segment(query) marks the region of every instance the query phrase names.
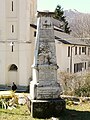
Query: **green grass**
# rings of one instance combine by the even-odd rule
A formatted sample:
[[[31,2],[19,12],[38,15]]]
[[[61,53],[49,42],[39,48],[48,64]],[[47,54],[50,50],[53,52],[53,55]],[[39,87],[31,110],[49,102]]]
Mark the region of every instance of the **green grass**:
[[[7,110],[3,109],[0,109],[0,120],[33,120],[35,119],[31,118],[30,113],[26,105],[24,106],[19,106],[15,109],[11,110],[5,109]]]
[[[90,120],[90,103],[82,103],[84,104],[76,105],[67,106],[66,110],[62,113],[61,114],[59,118],[57,119],[62,120]],[[11,110],[5,109],[7,110],[3,109],[0,109],[0,120],[37,120],[39,119],[35,119],[30,116],[30,113],[26,105],[22,106],[19,106],[15,109]],[[42,120],[41,118],[40,120]],[[50,118],[49,120],[51,120]]]

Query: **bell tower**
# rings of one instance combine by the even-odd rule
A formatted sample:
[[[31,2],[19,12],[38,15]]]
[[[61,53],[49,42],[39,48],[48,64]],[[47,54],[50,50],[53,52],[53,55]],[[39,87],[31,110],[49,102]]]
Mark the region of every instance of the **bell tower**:
[[[33,36],[34,29],[30,28],[30,24],[34,24],[36,21],[35,15],[37,10],[37,4],[36,0],[1,0],[0,3],[0,9],[1,13],[0,18],[0,40],[2,44],[0,44],[0,66],[1,66],[0,76],[2,76],[0,79],[0,84],[9,85],[11,85],[13,81],[14,82],[18,85],[21,86],[28,86],[29,82],[30,81],[28,81],[31,76],[31,70],[30,68],[32,64],[33,56],[33,51],[32,53],[33,48],[34,34]],[[17,67],[17,71],[12,70],[8,69],[13,65],[14,65]],[[2,74],[1,72],[2,70],[3,72]],[[13,79],[14,78],[16,79]]]

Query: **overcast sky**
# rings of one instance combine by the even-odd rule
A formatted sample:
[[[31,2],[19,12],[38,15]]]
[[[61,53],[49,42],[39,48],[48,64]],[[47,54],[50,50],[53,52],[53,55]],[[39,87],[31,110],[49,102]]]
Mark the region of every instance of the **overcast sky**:
[[[38,3],[37,8],[39,11],[47,10],[52,11],[54,11],[56,7],[58,4],[62,6],[61,7],[64,9],[62,10],[75,9],[77,10],[77,11],[86,13],[90,13],[90,0],[37,0]]]

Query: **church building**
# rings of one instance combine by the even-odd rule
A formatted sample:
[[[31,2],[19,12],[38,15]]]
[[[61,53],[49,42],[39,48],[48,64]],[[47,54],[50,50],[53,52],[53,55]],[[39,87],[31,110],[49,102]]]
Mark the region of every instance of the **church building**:
[[[18,86],[28,86],[30,78],[31,78],[31,67],[33,59],[33,53],[34,37],[34,29],[30,27],[30,24],[32,24],[36,23],[36,19],[35,16],[37,9],[37,1],[35,0],[0,0],[0,85],[4,85],[11,86],[13,82]]]

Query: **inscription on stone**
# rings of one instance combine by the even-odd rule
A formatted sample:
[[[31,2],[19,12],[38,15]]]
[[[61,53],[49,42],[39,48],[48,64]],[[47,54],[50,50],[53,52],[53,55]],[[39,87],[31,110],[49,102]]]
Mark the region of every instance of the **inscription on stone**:
[[[51,98],[56,97],[59,95],[58,90],[57,88],[56,90],[56,87],[51,88],[53,87],[49,88],[51,87],[44,87],[42,88],[38,88],[37,92],[38,94],[37,93],[37,98],[42,97],[46,99],[53,97]]]
[[[39,80],[43,80],[48,81],[46,80],[51,81],[56,79],[56,74],[55,76],[54,70],[49,71],[51,70],[40,70],[39,73]]]

